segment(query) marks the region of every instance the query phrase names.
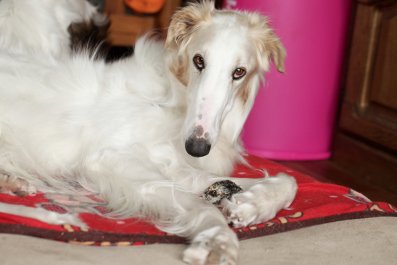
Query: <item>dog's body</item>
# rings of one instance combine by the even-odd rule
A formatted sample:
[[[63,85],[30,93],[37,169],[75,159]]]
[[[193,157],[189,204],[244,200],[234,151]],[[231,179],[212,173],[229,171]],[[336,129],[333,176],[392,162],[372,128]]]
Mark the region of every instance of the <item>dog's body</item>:
[[[24,53],[16,52],[3,45],[0,52],[0,169],[4,175],[17,177],[42,190],[50,188],[65,191],[83,188],[99,193],[109,204],[114,213],[130,216],[142,216],[150,219],[165,231],[189,237],[193,242],[185,252],[184,261],[193,264],[236,264],[238,241],[228,225],[243,226],[264,221],[273,217],[281,208],[289,206],[295,196],[296,184],[292,177],[284,175],[259,180],[231,179],[246,191],[234,195],[230,200],[223,199],[221,205],[227,218],[215,207],[200,197],[204,190],[215,182],[228,178],[235,163],[244,161],[239,136],[243,125],[253,103],[263,72],[268,70],[270,57],[281,71],[284,52],[280,43],[261,15],[215,10],[210,2],[189,6],[176,13],[171,23],[165,47],[161,42],[142,38],[137,42],[134,57],[108,65],[90,58],[84,53],[74,56],[62,56],[62,60],[48,59],[48,49]]]

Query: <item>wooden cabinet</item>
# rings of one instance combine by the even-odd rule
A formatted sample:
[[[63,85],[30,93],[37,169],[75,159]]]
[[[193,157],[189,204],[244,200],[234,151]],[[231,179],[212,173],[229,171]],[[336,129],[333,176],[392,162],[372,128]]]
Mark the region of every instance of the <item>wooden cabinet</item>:
[[[357,0],[355,12],[353,19],[351,43],[347,65],[347,73],[344,85],[344,96],[342,102],[339,124],[339,130],[336,137],[334,155],[334,160],[343,167],[353,168],[365,180],[393,191],[397,193],[397,0]]]
[[[346,94],[343,104],[340,127],[392,150],[397,151],[397,1],[370,1],[374,4],[359,3],[369,1],[359,1],[357,8],[356,16],[353,33],[346,85]]]

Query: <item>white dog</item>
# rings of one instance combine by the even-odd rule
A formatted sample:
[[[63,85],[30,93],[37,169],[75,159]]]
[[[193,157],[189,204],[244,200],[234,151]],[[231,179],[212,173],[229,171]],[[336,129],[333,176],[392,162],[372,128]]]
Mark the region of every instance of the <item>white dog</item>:
[[[134,57],[108,65],[90,58],[85,54],[48,60],[48,53],[57,47],[48,48],[38,39],[27,43],[24,54],[4,44],[7,38],[15,38],[12,34],[2,37],[0,56],[0,171],[9,179],[26,185],[20,189],[30,190],[31,185],[41,190],[54,189],[66,192],[82,188],[96,192],[107,201],[114,214],[148,218],[162,230],[191,238],[191,244],[184,253],[184,260],[190,264],[237,264],[238,240],[228,224],[238,227],[259,223],[274,217],[279,210],[290,205],[298,188],[293,178],[283,174],[258,180],[229,178],[235,163],[244,161],[239,138],[244,123],[253,104],[263,73],[269,69],[269,61],[273,60],[279,71],[283,71],[284,48],[264,17],[258,14],[215,10],[212,3],[206,1],[183,8],[173,16],[165,44],[144,37],[137,41]],[[12,32],[13,24],[0,24],[0,28]],[[4,13],[4,6],[9,1],[1,0],[0,11]],[[25,34],[39,33],[35,27]],[[217,203],[222,211],[211,203]]]

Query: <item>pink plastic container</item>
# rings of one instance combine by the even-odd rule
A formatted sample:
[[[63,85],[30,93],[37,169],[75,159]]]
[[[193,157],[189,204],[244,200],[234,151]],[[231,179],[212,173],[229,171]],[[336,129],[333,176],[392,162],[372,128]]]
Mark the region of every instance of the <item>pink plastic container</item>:
[[[329,158],[333,127],[336,111],[341,72],[351,4],[350,0],[334,0],[330,1],[308,0],[263,0],[259,1],[245,0],[232,0],[225,3],[226,7],[247,10],[256,10],[269,17],[272,25],[287,49],[286,70],[285,74],[278,73],[274,68],[266,76],[266,82],[261,89],[243,132],[243,141],[249,153],[272,159],[287,160],[313,160]]]

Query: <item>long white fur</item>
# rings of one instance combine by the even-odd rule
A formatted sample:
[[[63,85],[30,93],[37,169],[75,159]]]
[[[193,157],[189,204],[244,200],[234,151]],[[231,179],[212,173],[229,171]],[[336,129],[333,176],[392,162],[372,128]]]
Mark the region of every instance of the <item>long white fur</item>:
[[[63,47],[64,35],[58,46],[47,47],[40,38],[30,43],[25,34],[3,36],[0,45],[0,167],[1,173],[21,178],[41,190],[53,189],[64,191],[72,191],[81,187],[97,193],[106,200],[114,214],[149,218],[162,230],[189,237],[193,242],[183,259],[192,264],[235,264],[237,259],[238,242],[227,224],[229,220],[236,226],[248,225],[272,218],[281,208],[290,206],[296,192],[296,181],[291,177],[284,175],[266,180],[232,179],[246,190],[243,204],[238,196],[225,204],[226,219],[219,210],[199,197],[203,190],[216,181],[227,179],[237,161],[244,161],[239,136],[246,118],[252,106],[263,72],[268,70],[269,60],[284,56],[283,48],[263,17],[257,14],[214,10],[213,4],[207,1],[184,8],[176,13],[170,27],[166,46],[161,42],[143,38],[137,40],[134,57],[108,65],[91,59],[85,54],[69,56]],[[212,148],[206,157],[194,158],[186,153],[184,143],[193,129],[199,123],[210,136]],[[69,14],[66,1],[43,1],[42,9],[36,13],[47,18],[52,17],[52,7]],[[30,34],[58,32],[62,36],[65,24],[56,29],[48,29],[45,21],[36,20]],[[208,63],[205,71],[198,73],[190,58],[198,53],[202,54]],[[232,70],[242,66],[247,69],[247,76],[240,81],[232,81]],[[0,15],[5,6],[20,4],[20,0],[1,0]],[[11,31],[20,24],[0,23],[0,29]],[[183,77],[175,73],[175,66],[181,67]],[[266,206],[272,206],[271,211],[260,214]],[[23,43],[13,50],[12,43]],[[243,211],[249,203],[249,214]],[[33,11],[25,9],[25,17]],[[60,60],[54,54],[61,53]],[[246,89],[243,96],[238,92]]]

